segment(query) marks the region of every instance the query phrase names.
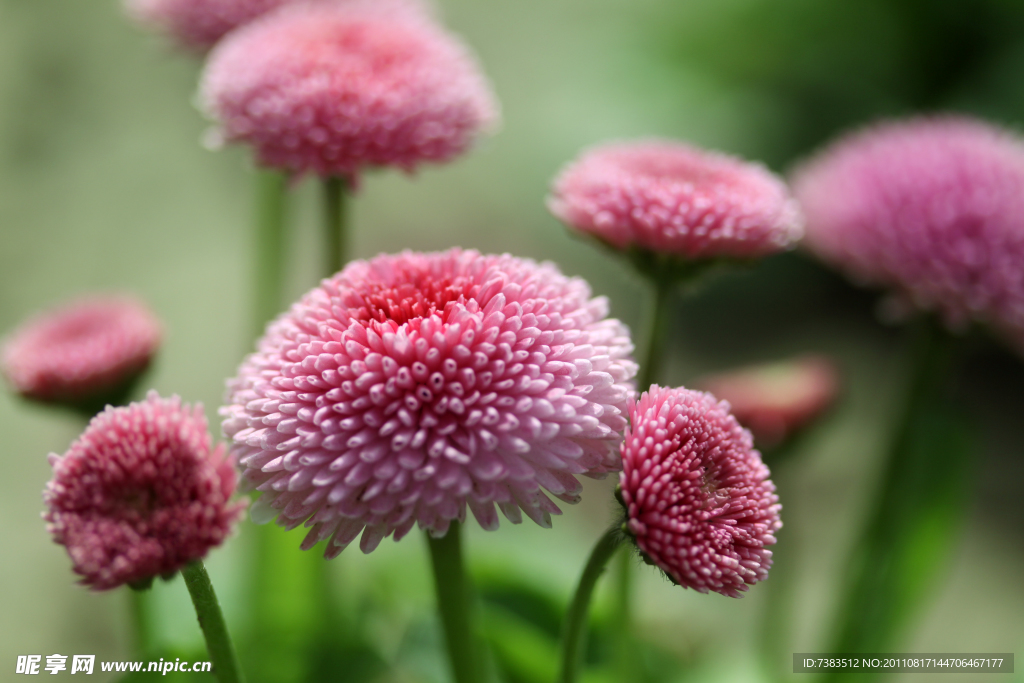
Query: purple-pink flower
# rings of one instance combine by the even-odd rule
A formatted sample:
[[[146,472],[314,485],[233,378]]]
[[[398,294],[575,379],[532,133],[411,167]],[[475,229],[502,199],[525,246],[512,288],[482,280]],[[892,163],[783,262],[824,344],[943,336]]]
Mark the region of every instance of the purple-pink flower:
[[[147,368],[158,348],[161,338],[161,325],[146,306],[133,298],[122,296],[98,296],[80,300],[40,314],[25,322],[7,338],[0,353],[0,370],[17,392],[31,399],[47,402],[68,403],[90,402],[108,397],[122,389]]]
[[[959,328],[974,320],[994,326],[1024,349],[1024,142],[1018,136],[980,121],[961,117],[937,117],[880,124],[842,138],[802,166],[794,175],[794,189],[808,217],[807,246],[819,256],[861,283],[892,288],[903,306],[939,312],[950,327]]]
[[[553,214],[572,228],[594,236],[617,249],[635,248],[687,260],[717,258],[751,259],[788,249],[802,236],[802,217],[785,184],[765,167],[733,157],[668,140],[608,143],[591,149],[564,168],[554,182],[548,205]]]
[[[237,479],[231,462],[225,458],[223,445],[211,450],[211,440],[201,406],[183,405],[177,396],[164,400],[152,391],[145,401],[118,408],[109,407],[93,418],[88,427],[63,456],[50,455],[54,475],[44,492],[47,527],[57,543],[65,546],[83,583],[99,591],[126,584],[141,583],[157,575],[166,575],[203,556],[226,539],[245,504],[230,501]]]
[[[370,553],[386,535],[402,538],[415,524],[441,537],[452,520],[464,520],[467,506],[486,530],[499,526],[495,503],[512,522],[520,522],[522,512],[545,527],[560,510],[541,489],[568,503],[577,502],[581,488],[576,475],[599,477],[620,467],[618,451],[635,366],[628,329],[609,317],[605,298],[593,298],[585,281],[564,276],[551,264],[456,249],[439,253],[405,253],[354,262],[310,292],[272,325],[230,385],[223,426],[248,486],[264,493],[252,508],[253,521],[312,527],[302,545],[306,549],[327,538],[326,556],[334,557],[362,531],[361,548]]]
[[[759,453],[753,447],[751,436],[729,412],[729,405],[709,394],[685,389],[662,388],[655,385],[629,406],[630,422],[622,447],[623,469],[620,477],[621,495],[627,510],[626,528],[644,554],[678,584],[703,592],[713,591],[736,598],[751,585],[768,577],[772,554],[766,546],[776,543],[774,532],[781,528],[779,500]]]
[[[836,400],[839,390],[839,373],[834,363],[825,356],[809,355],[788,360],[744,367],[704,377],[695,382],[695,386],[729,403],[733,416],[754,435],[756,443],[763,448],[778,445],[827,410]]]
[[[353,0],[349,2],[301,3],[284,7],[231,34],[211,54],[201,84],[202,105],[219,124],[221,137],[230,142],[246,142],[254,145],[259,163],[297,173],[312,172],[322,175],[353,176],[369,166],[395,166],[410,171],[424,162],[446,162],[466,151],[479,135],[495,123],[499,112],[490,88],[469,50],[458,39],[436,24],[418,4]]]
[[[150,26],[170,36],[181,45],[194,50],[205,50],[210,48],[227,33],[269,11],[294,0],[124,0],[129,14],[143,25]]]

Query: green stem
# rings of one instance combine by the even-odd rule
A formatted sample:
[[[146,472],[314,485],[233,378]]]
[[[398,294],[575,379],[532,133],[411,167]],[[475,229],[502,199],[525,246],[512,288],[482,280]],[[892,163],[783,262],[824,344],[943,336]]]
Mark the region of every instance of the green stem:
[[[202,561],[198,560],[187,565],[181,572],[191,597],[213,666],[213,672],[219,683],[240,683],[244,681],[230,637],[213,587]]]
[[[344,177],[330,176],[323,179],[324,213],[325,276],[329,277],[340,271],[348,260],[347,243],[347,208],[348,182]]]
[[[660,371],[663,364],[665,344],[670,327],[673,297],[676,283],[673,279],[666,277],[656,277],[651,280],[654,290],[654,296],[649,317],[647,340],[647,349],[638,375],[638,388],[641,392],[645,391],[660,378]]]
[[[130,594],[132,623],[133,621],[135,639],[134,643],[136,654],[141,658],[148,654],[152,648],[152,636],[150,610],[149,590],[140,590],[130,589]]]
[[[469,591],[461,544],[461,523],[453,521],[445,537],[437,538],[427,535],[433,569],[438,606],[443,625],[449,658],[455,683],[479,683],[479,660],[476,655],[477,635],[473,627]]]
[[[280,172],[259,169],[256,173],[256,208],[254,257],[252,278],[255,297],[252,316],[253,336],[258,337],[263,334],[266,323],[275,317],[281,310],[283,297],[286,245],[287,199],[287,177]]]
[[[950,375],[952,338],[931,319],[920,326],[911,350],[913,370],[903,413],[891,445],[875,505],[854,554],[837,624],[838,631],[830,653],[889,652],[933,583],[948,553],[964,515],[972,452],[970,434],[961,411],[949,400],[947,388]],[[858,680],[876,678],[871,674]]]
[[[624,536],[620,529],[614,528],[608,531],[599,539],[588,560],[567,613],[562,635],[562,664],[558,683],[572,683],[576,680],[582,657],[590,604],[596,583],[604,571],[609,560],[624,540]]]

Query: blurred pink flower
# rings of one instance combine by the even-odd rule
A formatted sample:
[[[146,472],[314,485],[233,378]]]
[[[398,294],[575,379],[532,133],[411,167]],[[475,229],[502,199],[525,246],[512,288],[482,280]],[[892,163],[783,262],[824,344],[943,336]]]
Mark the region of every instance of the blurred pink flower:
[[[750,585],[767,578],[772,554],[765,546],[776,543],[773,533],[781,527],[778,499],[767,468],[753,446],[750,433],[739,425],[724,402],[717,401],[712,395],[685,389],[671,389],[654,386],[629,407],[631,425],[622,447],[623,465],[620,481],[622,497],[627,510],[627,528],[641,551],[678,584],[705,593],[710,590],[736,598]]]
[[[824,260],[836,266],[860,283],[893,288],[906,307],[938,311],[950,327],[959,328],[974,319],[995,326],[1024,349],[1024,141],[1015,135],[974,119],[943,116],[880,124],[840,139],[797,170],[793,185],[808,217],[807,246]]]
[[[562,170],[555,180],[548,205],[553,214],[571,227],[594,236],[618,249],[636,248],[683,259],[756,258],[790,248],[802,235],[801,214],[783,182],[763,166],[673,141],[651,140],[608,144],[592,148]]]
[[[455,249],[440,253],[405,253],[350,263],[342,272],[320,284],[274,323],[231,383],[223,427],[249,485],[264,493],[251,510],[256,523],[275,518],[282,527],[312,526],[302,548],[330,538],[325,555],[333,558],[364,529],[360,548],[370,553],[387,534],[402,538],[415,525],[443,537],[452,519],[464,520],[467,506],[486,530],[499,526],[494,502],[513,523],[521,520],[520,509],[541,526],[550,526],[550,514],[561,513],[540,487],[566,502],[577,502],[581,488],[576,475],[599,477],[620,467],[618,452],[635,364],[628,329],[608,317],[607,300],[593,297],[585,281],[563,276],[553,264]]]
[[[756,443],[763,448],[777,445],[828,409],[836,399],[839,389],[839,373],[834,363],[826,357],[810,355],[789,360],[740,368],[704,377],[696,381],[693,385],[729,403],[733,416],[753,433]]]
[[[267,15],[229,36],[212,52],[201,82],[201,100],[209,115],[220,123],[220,135],[227,141],[252,143],[261,164],[298,173],[313,172],[322,175],[354,176],[366,166],[397,166],[410,172],[422,162],[446,162],[466,151],[481,132],[497,122],[497,103],[471,52],[454,36],[446,32],[416,3],[357,1],[294,4]]]
[[[201,406],[183,405],[177,396],[163,400],[153,391],[145,401],[118,408],[109,407],[93,418],[88,427],[62,458],[52,453],[50,460],[54,473],[43,494],[48,511],[43,515],[56,542],[65,546],[83,583],[99,591],[172,573],[224,541],[243,510],[245,502],[230,502],[237,478],[222,445],[211,451],[211,441]]]
[[[147,368],[160,343],[161,331],[158,319],[139,301],[123,296],[106,296],[82,299],[38,315],[25,322],[8,337],[0,354],[0,370],[18,393],[35,400],[62,403],[88,403],[107,398],[124,389]]]
[[[294,0],[124,0],[128,13],[142,25],[150,26],[172,37],[176,42],[190,49],[205,50],[211,47],[227,33],[269,11]]]

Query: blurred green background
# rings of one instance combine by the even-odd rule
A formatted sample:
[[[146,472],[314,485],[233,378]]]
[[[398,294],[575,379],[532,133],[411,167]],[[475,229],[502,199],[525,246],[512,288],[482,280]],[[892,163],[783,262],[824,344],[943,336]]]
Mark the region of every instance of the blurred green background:
[[[1014,0],[865,0],[852,4],[813,0],[443,0],[444,19],[474,46],[503,104],[504,127],[463,160],[409,177],[395,172],[368,175],[354,204],[355,254],[460,246],[556,261],[566,273],[584,276],[633,329],[642,329],[644,287],[623,266],[567,234],[543,207],[548,182],[584,146],[611,138],[665,135],[761,160],[781,171],[839,130],[877,118],[953,108],[1016,126],[1024,119],[1024,4]],[[206,151],[199,143],[207,125],[192,104],[200,64],[130,25],[115,1],[0,0],[0,335],[32,312],[83,292],[128,289],[147,300],[166,324],[166,343],[147,383],[161,392],[204,403],[214,428],[224,384],[248,348],[250,230],[253,180],[246,150]],[[784,507],[777,568],[794,584],[793,635],[774,645],[780,672],[788,671],[791,652],[820,651],[827,644],[837,581],[871,493],[903,378],[900,331],[877,323],[874,294],[857,291],[801,254],[789,254],[714,280],[680,307],[667,372],[677,385],[708,371],[812,350],[835,355],[847,384],[841,406],[775,474]],[[981,336],[971,338],[958,393],[980,436],[971,513],[939,584],[900,646],[907,652],[1012,652],[1024,648],[1024,434],[1024,365]],[[131,657],[124,592],[94,594],[75,585],[64,550],[50,542],[39,517],[49,452],[63,452],[82,427],[75,417],[29,406],[4,393],[0,395],[3,472],[0,488],[0,678],[10,679],[17,654],[96,654],[99,661]],[[594,482],[550,531],[526,524],[487,534],[469,524],[468,553],[479,586],[488,597],[485,627],[500,632],[510,651],[542,666],[544,651],[521,606],[501,592],[513,575],[557,606],[566,602],[588,550],[611,517],[610,482]],[[644,567],[638,589],[637,628],[656,654],[660,681],[757,681],[763,674],[756,660],[769,581],[740,601],[678,589]],[[365,557],[352,547],[330,566],[337,595],[350,610],[365,610],[368,649],[394,669],[377,680],[442,682],[423,540],[414,533]],[[289,291],[296,297],[317,281],[317,187],[301,181],[293,188],[294,247],[289,254]],[[201,638],[180,580],[156,588],[160,641],[179,652],[201,651]],[[241,629],[246,619],[244,531],[208,561],[231,623]],[[595,614],[607,614],[610,595],[601,592]],[[971,676],[943,675],[942,681],[972,680]]]

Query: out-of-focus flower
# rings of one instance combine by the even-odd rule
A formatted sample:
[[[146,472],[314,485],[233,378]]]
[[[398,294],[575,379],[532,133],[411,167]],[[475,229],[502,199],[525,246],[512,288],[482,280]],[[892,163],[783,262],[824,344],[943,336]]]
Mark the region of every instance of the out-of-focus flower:
[[[125,5],[129,14],[141,24],[163,32],[185,47],[195,50],[205,50],[210,48],[228,32],[282,5],[296,0],[125,0]]]
[[[862,284],[892,288],[904,306],[938,312],[954,330],[974,320],[992,325],[1024,349],[1024,141],[1012,134],[975,119],[942,116],[880,124],[841,139],[802,166],[794,175],[794,189],[808,217],[807,244],[812,251]]]
[[[0,354],[0,369],[16,391],[25,397],[44,402],[91,406],[106,400],[116,400],[126,393],[135,380],[149,365],[158,348],[161,337],[160,323],[141,302],[122,295],[83,299],[57,309],[45,312],[27,321],[8,337]]]
[[[325,176],[354,176],[366,166],[395,166],[410,171],[423,162],[446,162],[466,151],[482,131],[497,122],[497,103],[472,54],[458,39],[438,26],[418,4],[353,0],[349,2],[293,4],[267,15],[228,36],[212,53],[202,79],[201,96],[204,108],[220,125],[219,135],[228,142],[248,142],[255,147],[259,163],[297,173],[312,172]]]
[[[759,258],[792,247],[802,234],[802,216],[784,183],[763,166],[665,139],[607,144],[590,149],[560,172],[554,183],[548,205],[553,214],[574,229],[587,233],[618,249],[632,248],[685,260],[722,258],[739,259]]]
[[[236,474],[221,445],[211,451],[211,440],[201,406],[183,405],[177,396],[164,400],[152,391],[145,401],[118,408],[109,407],[96,416],[63,457],[52,454],[49,459],[55,473],[44,492],[48,529],[57,543],[65,546],[83,583],[98,591],[126,584],[144,583],[155,576],[172,573],[224,541],[244,508],[244,502],[229,502],[236,485]]]
[[[763,448],[776,446],[829,408],[836,399],[839,389],[839,374],[834,363],[826,357],[812,355],[789,360],[741,368],[705,377],[696,381],[693,385],[729,403],[733,416],[754,434],[756,443]]]
[[[350,263],[341,273],[324,281],[275,322],[231,383],[223,426],[249,485],[264,493],[251,510],[255,522],[277,518],[282,527],[313,526],[302,547],[330,538],[325,555],[334,557],[364,529],[360,548],[370,553],[387,534],[402,537],[415,525],[443,537],[452,519],[464,520],[467,506],[486,530],[498,527],[495,502],[509,519],[519,523],[522,511],[544,527],[559,510],[540,488],[569,503],[577,502],[581,487],[575,475],[600,476],[620,468],[618,449],[625,423],[626,402],[636,370],[628,331],[618,320],[608,319],[608,301],[592,297],[586,282],[563,276],[553,264],[455,249],[441,253],[406,253]]]
[[[750,433],[739,425],[726,404],[709,394],[683,389],[653,387],[629,407],[631,425],[622,444],[623,470],[620,476],[621,495],[627,511],[626,528],[646,557],[678,584],[703,592],[713,591],[736,598],[750,585],[767,578],[772,552],[765,547],[775,543],[774,532],[781,527],[778,499],[767,468],[753,446]]]

